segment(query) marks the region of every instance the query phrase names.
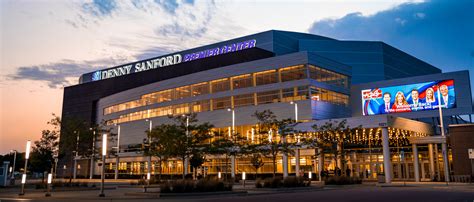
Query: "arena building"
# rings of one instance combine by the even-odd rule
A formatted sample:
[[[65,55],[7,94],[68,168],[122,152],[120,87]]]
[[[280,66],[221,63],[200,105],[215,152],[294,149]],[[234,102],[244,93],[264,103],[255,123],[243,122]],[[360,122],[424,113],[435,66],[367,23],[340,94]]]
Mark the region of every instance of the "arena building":
[[[111,155],[106,161],[106,173],[117,178],[139,178],[150,172],[153,176],[160,169],[164,174],[179,175],[190,170],[189,165],[177,159],[170,159],[160,166],[157,161],[144,156],[141,145],[149,128],[161,123],[170,123],[168,115],[196,113],[199,122],[209,122],[215,126],[214,130],[226,132],[233,131],[253,143],[256,120],[252,115],[257,111],[269,109],[280,119],[287,118],[297,119],[300,123],[294,127],[300,132],[288,141],[296,141],[299,136],[318,137],[311,125],[346,120],[349,126],[361,126],[351,140],[364,145],[364,147],[345,147],[345,159],[332,160],[329,154],[322,155],[314,148],[300,149],[291,156],[280,155],[278,159],[277,172],[286,175],[312,172],[320,173],[322,166],[330,171],[341,165],[340,161],[345,161],[343,170],[368,180],[377,178],[378,174],[385,173],[385,180],[447,180],[453,163],[450,159],[454,159],[448,139],[449,135],[448,124],[470,124],[473,110],[471,90],[468,71],[442,73],[440,69],[382,42],[372,41],[344,41],[311,34],[271,30],[192,49],[83,74],[78,85],[66,87],[64,91],[62,118],[80,120],[91,126],[104,124],[120,136],[118,143],[109,143],[109,150],[117,150],[119,159]],[[87,177],[100,174],[100,164],[85,155],[77,155],[63,136],[76,134],[62,130],[60,147],[61,153],[58,172],[62,176]],[[220,156],[209,156],[200,172],[206,175],[215,175],[227,166]],[[231,174],[235,176],[243,172],[255,172],[246,156],[232,160]],[[273,172],[271,160],[265,157],[263,167],[257,171],[263,174]],[[83,143],[100,149],[100,140],[96,139]],[[445,125],[441,131],[439,125]]]

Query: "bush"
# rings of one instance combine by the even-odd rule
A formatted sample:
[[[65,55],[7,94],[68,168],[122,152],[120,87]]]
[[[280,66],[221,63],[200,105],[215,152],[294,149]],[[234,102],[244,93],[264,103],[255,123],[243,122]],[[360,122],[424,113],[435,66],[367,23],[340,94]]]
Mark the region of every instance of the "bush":
[[[274,177],[276,178],[266,178],[264,181],[263,187],[264,186],[266,188],[277,188],[282,186],[282,178],[278,177]]]
[[[303,187],[308,185],[305,183],[305,179],[303,177],[289,176],[283,180],[283,186],[286,187]]]
[[[196,182],[192,180],[178,180],[170,182],[162,183],[160,186],[162,194],[163,193],[174,193],[197,192],[204,192],[227,191],[231,191],[232,189],[232,183],[217,180],[213,179],[201,179],[197,181]]]
[[[263,188],[263,183],[262,185],[263,182],[261,178],[257,178],[259,179],[256,179],[255,183],[255,187],[258,188]]]
[[[339,176],[333,176],[325,179],[325,184],[330,185],[340,185],[357,184],[361,184],[362,182],[362,180],[361,179],[357,177]]]

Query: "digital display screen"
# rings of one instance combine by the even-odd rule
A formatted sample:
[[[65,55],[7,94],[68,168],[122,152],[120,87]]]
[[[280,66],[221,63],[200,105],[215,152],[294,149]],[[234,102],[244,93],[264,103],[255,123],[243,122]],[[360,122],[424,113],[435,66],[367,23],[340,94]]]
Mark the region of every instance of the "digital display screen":
[[[447,80],[427,82],[412,84],[378,88],[361,90],[362,98],[362,115],[371,115],[410,112],[432,110],[438,109],[439,106],[446,108],[455,108],[456,104],[454,84],[454,80]]]

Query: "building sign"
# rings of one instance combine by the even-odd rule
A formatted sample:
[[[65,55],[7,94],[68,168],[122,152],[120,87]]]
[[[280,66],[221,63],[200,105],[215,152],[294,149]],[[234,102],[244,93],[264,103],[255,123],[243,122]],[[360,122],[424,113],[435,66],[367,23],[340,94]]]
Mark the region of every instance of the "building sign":
[[[371,115],[384,114],[408,112],[432,110],[437,109],[440,105],[445,108],[456,108],[456,103],[454,85],[454,80],[448,80],[436,81],[412,84],[379,88],[361,90],[362,100],[362,111],[363,115]],[[438,98],[438,89],[440,93]]]
[[[234,52],[255,47],[256,45],[256,39],[251,39],[253,40],[249,40],[226,45],[220,47],[216,47],[205,50],[187,54],[184,55],[184,57],[180,54],[175,54],[152,59],[137,62],[109,69],[103,70],[99,70],[92,73],[91,80],[95,81],[127,75],[133,73],[141,72],[162,67],[179,64],[179,63],[192,61],[205,58],[227,53]]]

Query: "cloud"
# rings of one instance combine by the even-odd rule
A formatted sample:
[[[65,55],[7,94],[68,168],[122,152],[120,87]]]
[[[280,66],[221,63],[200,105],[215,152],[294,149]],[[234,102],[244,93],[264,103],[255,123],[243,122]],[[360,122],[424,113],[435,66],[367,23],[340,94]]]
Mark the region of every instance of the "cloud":
[[[338,39],[355,40],[368,40],[372,41],[377,40],[385,42],[409,53],[434,65],[449,71],[469,68],[471,58],[469,55],[474,49],[474,12],[471,11],[474,7],[474,1],[470,0],[448,1],[435,0],[419,3],[405,3],[391,9],[382,11],[370,16],[365,16],[360,13],[352,13],[338,19],[326,19],[314,22],[309,28],[309,32],[311,33],[333,37]]]
[[[82,7],[84,10],[85,11],[93,15],[98,16],[103,16],[111,14],[114,9],[116,9],[117,5],[118,4],[114,1],[116,0],[94,0],[90,3],[84,3]]]
[[[118,63],[124,63],[124,59],[100,59],[102,60],[86,61],[81,61],[81,62],[70,60],[63,60],[59,62],[55,63],[46,64],[40,65],[26,66],[18,67],[15,73],[6,76],[7,79],[16,80],[28,80],[43,81],[47,83],[48,87],[53,88],[62,88],[65,86],[74,85],[78,83],[78,77],[84,73],[114,65]]]

